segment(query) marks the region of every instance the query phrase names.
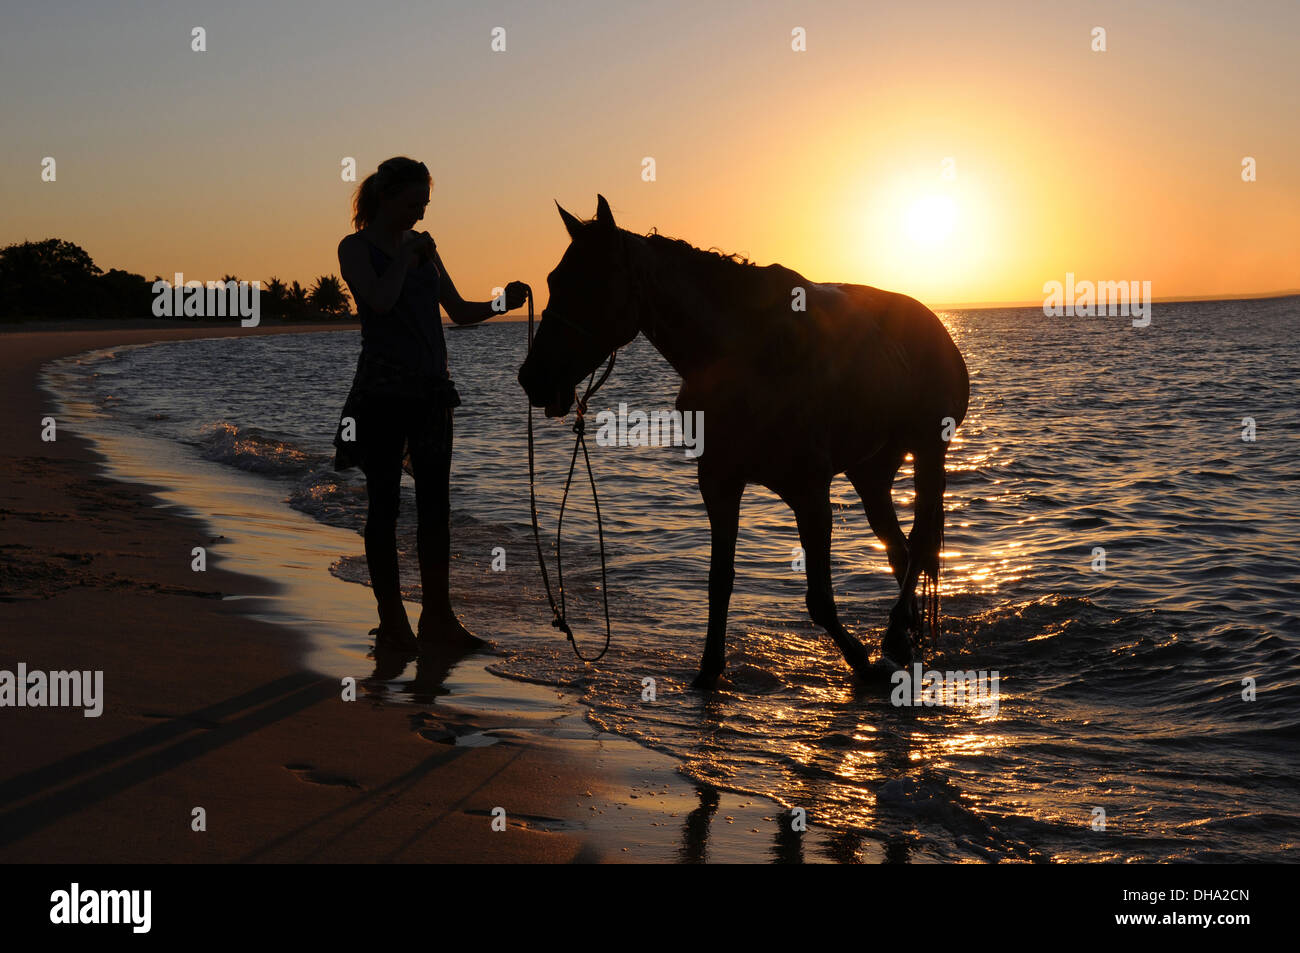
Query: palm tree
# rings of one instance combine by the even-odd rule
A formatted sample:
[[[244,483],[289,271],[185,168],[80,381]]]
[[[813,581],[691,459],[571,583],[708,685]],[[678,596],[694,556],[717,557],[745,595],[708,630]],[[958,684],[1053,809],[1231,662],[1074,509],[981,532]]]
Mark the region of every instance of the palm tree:
[[[289,316],[294,316],[302,314],[307,310],[308,302],[308,292],[295,280],[289,288],[285,296],[285,313]]]
[[[345,317],[351,314],[349,299],[339,278],[332,274],[319,277],[309,293],[309,299],[312,306],[318,313],[332,317]]]
[[[288,289],[284,282],[274,275],[265,285],[263,289],[267,299],[266,313],[271,316],[283,316],[285,312],[286,297]]]

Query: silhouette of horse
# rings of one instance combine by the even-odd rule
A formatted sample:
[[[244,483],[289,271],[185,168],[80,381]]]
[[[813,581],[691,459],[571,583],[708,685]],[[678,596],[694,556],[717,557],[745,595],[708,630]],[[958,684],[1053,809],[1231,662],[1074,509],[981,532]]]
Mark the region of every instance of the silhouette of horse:
[[[698,458],[698,477],[712,532],[707,640],[695,687],[712,689],[725,665],[726,618],[732,589],[740,500],[747,483],[770,487],[794,512],[806,562],[807,606],[813,621],[827,631],[852,669],[862,678],[885,675],[913,661],[912,637],[921,627],[914,592],[922,572],[937,586],[942,538],[946,443],[968,407],[969,381],[966,365],[943,325],[929,309],[910,297],[860,285],[815,283],[780,265],[759,266],[655,234],[641,236],[617,227],[605,197],[599,195],[596,218],[584,223],[557,205],[572,242],[548,280],[550,295],[531,350],[517,377],[533,406],[545,407],[548,416],[564,417],[574,403],[574,387],[617,349],[642,332],[683,378],[676,405],[680,411],[703,411],[708,428],[707,451]],[[844,472],[861,497],[872,529],[884,545],[900,591],[883,636],[881,661],[871,664],[866,648],[839,623],[832,590],[830,482]],[[891,499],[892,481],[908,452],[915,463],[915,514],[909,538],[903,535]]]

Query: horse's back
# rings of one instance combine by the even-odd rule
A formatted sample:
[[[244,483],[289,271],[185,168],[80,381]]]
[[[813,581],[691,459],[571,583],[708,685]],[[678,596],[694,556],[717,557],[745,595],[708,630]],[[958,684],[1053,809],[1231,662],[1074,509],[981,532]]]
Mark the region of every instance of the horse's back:
[[[969,377],[965,362],[943,323],[931,309],[910,296],[865,285],[840,284],[835,286],[844,297],[843,326],[836,332],[854,341],[861,349],[889,354],[890,358],[884,365],[891,386],[899,387],[914,410],[927,421],[950,416],[959,424],[966,412],[969,395]]]
[[[684,378],[677,409],[703,411],[712,422],[708,465],[731,470],[777,491],[810,471],[839,474],[860,461],[901,450],[910,452],[940,439],[944,417],[963,420],[968,398],[968,378],[964,361],[938,317],[914,298],[864,285],[812,283],[788,269],[770,266],[768,286],[761,298],[750,298],[748,334],[733,337],[714,362]],[[806,292],[806,310],[791,309],[791,288]]]

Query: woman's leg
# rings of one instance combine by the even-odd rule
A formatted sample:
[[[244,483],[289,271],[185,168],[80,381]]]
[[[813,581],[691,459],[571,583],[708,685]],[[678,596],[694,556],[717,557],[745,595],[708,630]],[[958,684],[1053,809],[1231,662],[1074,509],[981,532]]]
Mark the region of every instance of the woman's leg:
[[[402,602],[396,541],[396,524],[399,512],[401,468],[404,434],[399,414],[374,406],[357,424],[366,431],[362,437],[366,450],[366,482],[368,498],[368,512],[364,532],[366,557],[383,634],[399,641],[411,635],[410,625]]]
[[[421,445],[418,452],[412,452],[412,467],[415,475],[418,523],[417,538],[422,584],[422,625],[452,615],[449,594],[450,538],[450,502],[451,410],[430,415],[434,433],[428,436],[429,443]]]
[[[422,610],[419,625],[420,638],[438,643],[471,647],[482,643],[464,628],[453,613],[449,593],[450,545],[450,479],[453,417],[451,408],[430,413],[419,425],[424,431],[412,444],[411,460],[415,478],[418,521],[417,537],[422,583]]]

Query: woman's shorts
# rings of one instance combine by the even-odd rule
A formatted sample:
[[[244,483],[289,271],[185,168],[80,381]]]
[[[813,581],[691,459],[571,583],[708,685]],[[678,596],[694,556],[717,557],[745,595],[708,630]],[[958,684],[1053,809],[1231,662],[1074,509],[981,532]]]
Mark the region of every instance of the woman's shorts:
[[[402,457],[444,453],[451,446],[451,410],[462,402],[450,378],[430,379],[385,358],[362,352],[351,388],[341,413],[334,440],[336,451],[334,468],[337,472],[359,466],[364,473],[375,454],[394,447],[397,432],[406,437]]]

